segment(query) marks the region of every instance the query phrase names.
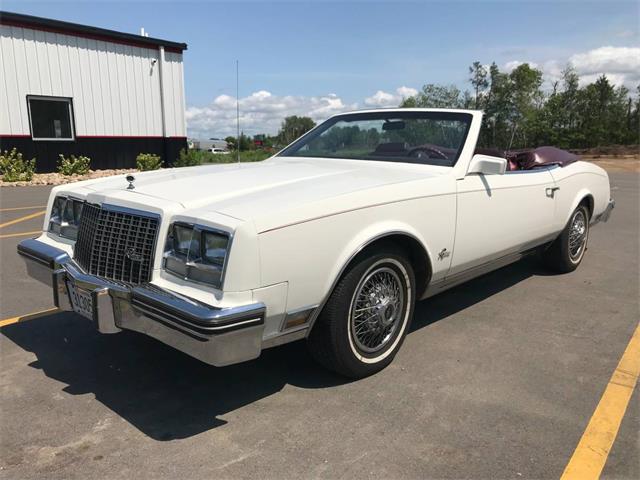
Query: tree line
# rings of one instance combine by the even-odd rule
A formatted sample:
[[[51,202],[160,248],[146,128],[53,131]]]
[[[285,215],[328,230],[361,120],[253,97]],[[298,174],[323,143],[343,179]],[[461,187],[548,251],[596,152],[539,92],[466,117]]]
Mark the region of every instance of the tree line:
[[[293,115],[285,118],[282,122],[277,135],[259,134],[250,137],[241,132],[240,136],[240,151],[263,149],[269,150],[286,146],[317,125],[310,117]],[[225,138],[230,150],[236,150],[237,141],[235,136],[229,136]]]
[[[476,61],[469,68],[469,80],[472,89],[463,92],[454,85],[425,84],[419,93],[402,101],[400,107],[451,108],[471,108],[485,111],[479,144],[484,147],[517,148],[551,145],[567,149],[577,149],[611,145],[634,145],[640,143],[640,84],[636,90],[635,98],[625,86],[614,86],[605,75],[601,75],[595,82],[580,86],[580,78],[575,69],[569,65],[563,71],[560,80],[553,82],[549,91],[543,89],[543,72],[526,63],[520,65],[508,73],[500,71],[494,61],[488,68]]]

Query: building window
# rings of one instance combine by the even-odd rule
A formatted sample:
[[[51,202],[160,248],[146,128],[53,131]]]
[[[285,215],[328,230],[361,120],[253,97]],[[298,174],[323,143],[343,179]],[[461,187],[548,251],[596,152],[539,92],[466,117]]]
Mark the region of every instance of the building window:
[[[61,141],[74,139],[74,123],[72,102],[70,98],[41,96],[27,96],[29,114],[32,138],[35,140],[48,140]]]

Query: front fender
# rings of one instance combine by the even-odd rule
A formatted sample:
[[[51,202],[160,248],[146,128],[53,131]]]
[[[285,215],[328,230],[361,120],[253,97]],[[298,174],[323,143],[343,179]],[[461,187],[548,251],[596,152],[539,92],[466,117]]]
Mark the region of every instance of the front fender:
[[[436,280],[443,277],[449,269],[451,257],[444,256],[442,260],[436,259],[437,252],[445,250],[452,251],[455,226],[455,216],[456,200],[453,194],[422,197],[361,209],[356,209],[341,214],[324,217],[259,234],[259,243],[261,270],[261,285],[265,286],[288,281],[287,311],[314,307],[322,303],[330,292],[349,261],[371,242],[389,235],[402,234],[421,246],[432,261],[432,279]]]
[[[332,290],[336,283],[352,260],[364,249],[375,242],[384,238],[398,235],[408,237],[416,241],[424,250],[431,267],[431,261],[433,255],[426,241],[420,233],[410,225],[400,222],[388,221],[390,222],[379,222],[368,226],[355,235],[346,243],[328,277],[323,290],[325,298]]]
[[[409,225],[398,222],[381,222],[369,226],[353,237],[345,246],[341,253],[339,258],[327,279],[323,290],[322,299],[315,310],[309,322],[309,326],[307,330],[307,335],[311,332],[318,316],[321,312],[342,275],[354,259],[365,249],[376,242],[387,238],[400,236],[409,238],[416,242],[421,246],[425,253],[427,262],[426,268],[430,271],[432,270],[432,253],[428,246],[418,231]],[[416,295],[420,298],[423,292],[417,292]]]

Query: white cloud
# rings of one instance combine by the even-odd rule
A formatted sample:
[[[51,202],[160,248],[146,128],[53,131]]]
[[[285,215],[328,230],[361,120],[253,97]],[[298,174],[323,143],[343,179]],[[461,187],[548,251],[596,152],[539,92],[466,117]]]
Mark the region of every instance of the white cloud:
[[[246,134],[266,133],[275,134],[278,130],[283,119],[290,115],[300,115],[309,116],[316,121],[321,121],[334,114],[357,108],[357,104],[348,104],[335,94],[316,97],[294,96],[278,96],[264,90],[260,90],[240,99],[240,118],[241,130]],[[222,137],[236,134],[236,98],[228,95],[220,95],[209,105],[201,107],[197,106],[187,107],[186,116],[189,136],[197,138]]]
[[[240,118],[241,130],[248,135],[263,133],[276,134],[284,118],[291,115],[308,116],[319,122],[337,113],[357,109],[359,104],[346,102],[334,92],[321,96],[279,96],[265,90],[260,90],[240,99]],[[196,138],[222,137],[236,134],[236,98],[228,95],[219,95],[208,106],[192,106],[186,109],[186,116],[189,136]],[[370,107],[381,107],[398,106],[402,99],[417,94],[417,90],[411,87],[401,86],[393,93],[379,91],[364,100],[364,104]]]
[[[411,97],[417,95],[418,91],[417,89],[409,87],[403,86],[401,87],[400,87],[396,90],[397,94],[405,98]]]
[[[603,74],[607,75],[610,81],[617,85],[625,85],[629,87],[635,86],[640,80],[640,47],[619,47],[605,46],[582,53],[572,55],[569,60],[581,77],[582,83],[588,83],[593,81]]]
[[[402,86],[396,89],[395,93],[390,93],[380,90],[379,90],[373,95],[364,99],[365,105],[372,107],[391,107],[398,106],[404,98],[407,98],[416,95],[419,91],[410,87]]]
[[[580,77],[580,83],[584,85],[593,82],[604,73],[614,85],[624,85],[633,89],[640,81],[640,47],[619,47],[605,46],[575,54],[564,60],[553,59],[545,61],[541,66],[534,62],[526,62],[533,67],[542,69],[545,81],[550,85],[562,79],[562,72],[569,63],[573,66]],[[512,60],[503,65],[503,71],[510,72],[525,62],[518,60]]]
[[[397,105],[396,96],[393,94],[378,90],[375,94],[369,97],[365,98],[364,103],[369,106],[384,106]]]
[[[549,60],[542,65],[542,69],[545,81],[550,85],[552,85],[556,82],[561,81],[562,77],[562,73],[567,65],[555,60]]]

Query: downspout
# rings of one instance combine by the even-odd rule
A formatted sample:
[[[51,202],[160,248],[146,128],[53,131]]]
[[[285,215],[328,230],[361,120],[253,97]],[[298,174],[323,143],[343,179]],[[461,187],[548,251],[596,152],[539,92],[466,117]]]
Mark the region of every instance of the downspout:
[[[159,46],[159,62],[158,74],[159,78],[160,100],[161,121],[163,142],[163,155],[165,166],[168,166],[167,149],[167,139],[166,110],[165,91],[163,78],[164,74],[165,55],[164,46]]]

